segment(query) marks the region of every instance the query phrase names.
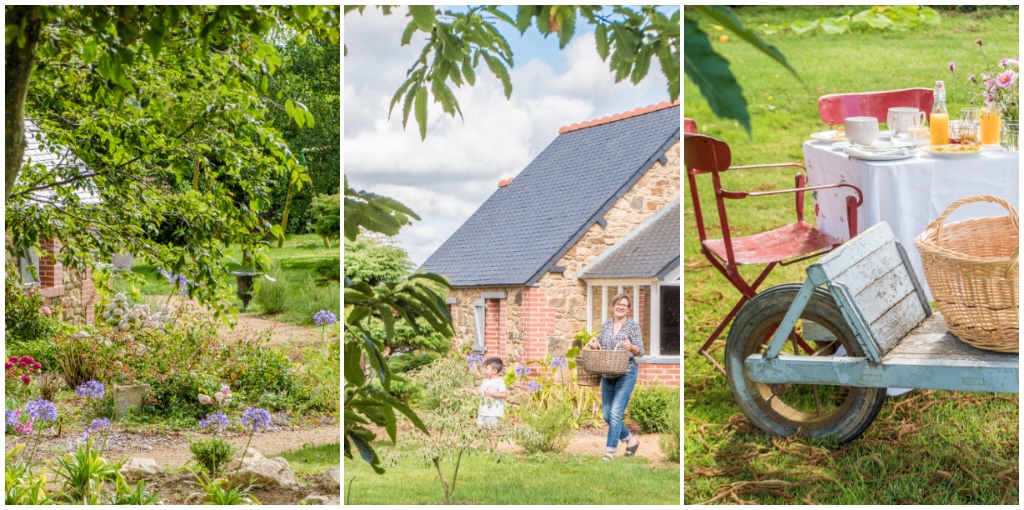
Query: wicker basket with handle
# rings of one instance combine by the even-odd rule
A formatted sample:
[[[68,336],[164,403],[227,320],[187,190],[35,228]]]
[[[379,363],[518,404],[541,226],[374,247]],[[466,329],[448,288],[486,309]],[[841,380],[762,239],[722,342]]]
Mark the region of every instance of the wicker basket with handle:
[[[582,350],[578,356],[577,354],[576,361],[577,383],[580,386],[600,386],[602,377],[601,374],[589,372],[583,368],[583,360],[585,356],[584,352]]]
[[[584,371],[604,376],[613,377],[617,377],[626,373],[629,367],[629,352],[624,350],[595,350],[585,349],[582,351],[583,359],[577,362],[583,366]]]
[[[1019,277],[1018,258],[1019,220],[1017,211],[1003,199],[988,195],[977,195],[963,198],[954,202],[914,240],[920,253],[926,278],[934,299],[950,331],[963,341],[977,348],[1001,352],[1019,353]],[[1005,217],[982,217],[944,224],[945,220],[960,206],[976,202],[993,202],[1005,207],[1010,214]]]

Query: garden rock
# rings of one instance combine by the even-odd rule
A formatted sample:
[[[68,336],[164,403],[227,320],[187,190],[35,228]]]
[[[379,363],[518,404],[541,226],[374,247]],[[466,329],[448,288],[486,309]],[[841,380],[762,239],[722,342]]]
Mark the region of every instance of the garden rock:
[[[118,471],[127,479],[132,480],[153,476],[158,474],[162,471],[154,459],[141,457],[130,457]]]
[[[250,447],[244,451],[241,455],[241,464],[247,466],[266,460],[266,458],[261,453],[254,449]]]
[[[304,498],[301,502],[302,504],[317,505],[328,505],[331,499],[327,496],[312,494]]]
[[[329,469],[323,474],[323,478],[331,490],[339,491],[341,486],[341,479],[340,466],[336,466]]]
[[[276,457],[257,461],[233,473],[231,477],[232,484],[241,485],[248,485],[251,479],[253,484],[265,487],[272,487],[291,488],[299,485],[287,461],[282,457]]]
[[[130,408],[140,408],[144,402],[146,397],[151,392],[151,386],[147,384],[139,384],[141,385],[123,386],[115,385],[113,390],[115,406],[114,419],[119,419],[128,413]]]

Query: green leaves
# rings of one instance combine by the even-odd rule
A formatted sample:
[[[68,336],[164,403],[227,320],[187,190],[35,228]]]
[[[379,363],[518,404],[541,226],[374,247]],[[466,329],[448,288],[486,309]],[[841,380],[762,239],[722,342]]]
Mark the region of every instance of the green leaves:
[[[685,17],[684,22],[685,53],[684,58],[684,72],[699,88],[714,113],[720,117],[734,119],[742,125],[749,135],[751,131],[750,118],[747,108],[747,103],[742,93],[742,89],[729,69],[729,63],[712,48],[709,38],[699,27],[695,21]]]
[[[694,11],[705,15],[731,31],[752,46],[785,67],[799,80],[799,76],[782,54],[776,47],[765,42],[751,30],[744,26],[731,10],[722,6],[696,6]]]
[[[935,26],[941,22],[940,14],[928,6],[901,5],[897,6],[874,6],[854,14],[850,11],[842,16],[820,18],[816,20],[796,20],[789,23],[774,25],[763,24],[755,28],[762,35],[773,35],[785,30],[790,30],[799,35],[807,33],[819,28],[828,35],[835,35],[863,30],[908,30],[923,25]]]
[[[435,20],[435,13],[432,5],[413,5],[409,7],[409,15],[413,18],[413,22],[418,29],[425,32],[430,32],[434,26]]]
[[[401,100],[403,104],[402,111],[403,127],[407,127],[410,113],[418,126],[421,140],[427,136],[428,106],[431,101],[440,105],[447,115],[461,114],[459,103],[448,83],[454,83],[457,88],[466,82],[474,86],[477,76],[475,68],[482,56],[492,73],[502,81],[506,96],[510,96],[512,87],[507,68],[512,66],[512,52],[507,42],[488,20],[484,20],[483,13],[492,14],[504,21],[511,22],[511,18],[492,7],[475,7],[464,13],[438,12],[431,6],[409,6],[409,15],[412,19],[401,35],[401,45],[409,44],[415,32],[426,32],[429,38],[420,55],[409,70],[406,79],[396,91],[389,106],[389,115]]]
[[[346,177],[345,182],[345,200],[344,204],[345,216],[345,237],[350,240],[355,240],[361,229],[382,233],[386,235],[396,235],[401,227],[411,223],[410,219],[420,219],[416,214],[398,201],[371,193],[363,191],[356,191],[348,186]]]

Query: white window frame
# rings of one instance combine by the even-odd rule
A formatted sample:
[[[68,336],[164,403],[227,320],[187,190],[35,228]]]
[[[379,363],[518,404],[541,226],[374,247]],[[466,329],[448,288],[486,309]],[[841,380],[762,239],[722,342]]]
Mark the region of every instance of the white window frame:
[[[650,335],[648,339],[650,348],[642,359],[653,358],[677,358],[681,355],[662,355],[661,350],[661,326],[660,322],[661,300],[661,287],[682,287],[677,277],[665,279],[669,281],[660,281],[653,279],[599,279],[587,280],[587,330],[595,332],[595,319],[593,311],[594,288],[601,287],[601,316],[597,324],[598,329],[608,317],[608,300],[617,293],[622,292],[624,287],[633,287],[633,304],[639,302],[639,286],[649,286],[651,290],[648,306]],[[639,322],[638,307],[633,305],[633,318]],[[609,289],[617,289],[613,295],[609,296]]]

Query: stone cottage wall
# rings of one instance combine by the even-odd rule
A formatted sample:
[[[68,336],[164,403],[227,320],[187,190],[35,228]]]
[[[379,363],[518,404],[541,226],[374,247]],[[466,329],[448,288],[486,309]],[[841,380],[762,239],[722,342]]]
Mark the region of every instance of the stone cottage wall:
[[[577,277],[580,270],[658,211],[676,199],[680,192],[680,145],[677,141],[666,153],[666,165],[656,162],[623,197],[618,200],[605,215],[607,226],[603,227],[595,223],[588,231],[556,264],[565,268],[564,273],[547,273],[539,281],[539,287],[547,291],[548,305],[555,310],[555,329],[560,333],[567,333],[570,338],[574,332],[586,327],[586,283]],[[548,350],[554,355],[564,354],[569,345],[555,341],[548,344]]]
[[[94,306],[96,298],[95,288],[91,278],[91,269],[67,269],[55,258],[62,248],[62,244],[56,240],[40,242],[39,265],[37,271],[40,293],[51,306],[58,305],[63,309],[63,320],[76,324],[92,324],[94,320]],[[6,235],[7,249],[4,254],[10,259],[10,237]]]
[[[680,192],[680,145],[677,141],[665,154],[667,163],[656,162],[605,214],[606,228],[596,224],[555,264],[565,268],[564,273],[546,273],[534,287],[489,287],[452,289],[447,296],[458,301],[450,306],[455,328],[455,346],[473,343],[474,303],[484,293],[507,292],[507,299],[488,299],[487,304],[485,334],[488,356],[500,356],[508,365],[565,354],[571,345],[575,332],[586,327],[587,312],[586,284],[577,277],[579,271],[605,250],[613,245],[658,211],[676,199]],[[644,364],[640,368],[640,381],[679,386],[679,365]],[[646,309],[648,296],[643,295],[638,306]],[[649,325],[643,325],[645,331],[650,331]]]

